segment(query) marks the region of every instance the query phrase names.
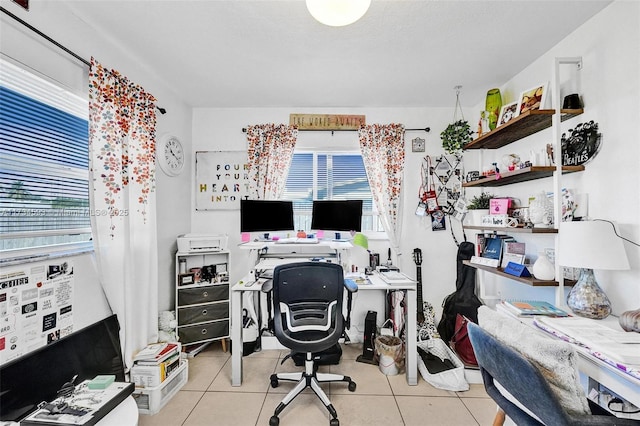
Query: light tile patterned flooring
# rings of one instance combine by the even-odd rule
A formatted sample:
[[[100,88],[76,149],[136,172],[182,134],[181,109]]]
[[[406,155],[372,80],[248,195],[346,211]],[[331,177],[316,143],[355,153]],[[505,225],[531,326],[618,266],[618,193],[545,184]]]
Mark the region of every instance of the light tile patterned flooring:
[[[321,366],[320,371],[349,375],[357,384],[356,392],[349,392],[346,383],[328,383],[322,385],[337,411],[341,426],[386,426],[409,425],[466,426],[491,425],[496,412],[496,405],[486,394],[481,384],[471,384],[468,392],[451,392],[434,388],[420,377],[418,386],[407,386],[405,375],[385,376],[377,366],[354,361],[362,352],[362,344],[343,345],[343,354],[340,364],[332,366]],[[280,362],[287,351],[269,350],[254,353],[243,358],[244,379],[241,387],[231,387],[231,354],[223,352],[219,343],[214,343],[189,360],[189,381],[156,415],[140,415],[139,426],[239,426],[268,425],[274,410],[284,395],[295,385],[291,382],[281,382],[277,388],[271,388],[269,378],[272,373],[284,371],[300,371],[289,358],[282,366]],[[330,416],[322,403],[308,388],[292,402],[280,415],[280,426],[302,426],[329,425]]]

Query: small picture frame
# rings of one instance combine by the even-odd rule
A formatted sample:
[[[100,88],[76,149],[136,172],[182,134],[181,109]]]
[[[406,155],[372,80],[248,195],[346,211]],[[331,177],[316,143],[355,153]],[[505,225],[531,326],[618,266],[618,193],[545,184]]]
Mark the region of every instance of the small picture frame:
[[[182,274],[178,274],[178,285],[181,286],[186,285],[195,284],[195,273],[186,273]]]
[[[528,111],[533,110],[543,109],[545,104],[547,92],[547,83],[542,83],[527,90],[523,91],[520,95],[518,103],[518,115],[522,114]]]
[[[500,112],[498,120],[497,127],[507,123],[508,122],[519,115],[519,111],[518,107],[519,103],[516,101],[502,106]]]
[[[425,152],[425,139],[424,139],[417,137],[412,140],[412,152]]]

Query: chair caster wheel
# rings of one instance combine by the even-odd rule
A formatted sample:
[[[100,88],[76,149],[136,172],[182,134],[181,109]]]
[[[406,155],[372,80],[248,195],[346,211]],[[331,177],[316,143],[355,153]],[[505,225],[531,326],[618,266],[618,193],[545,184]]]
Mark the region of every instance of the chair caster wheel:
[[[279,384],[278,380],[276,379],[277,380],[272,379],[270,382],[271,387],[273,388],[277,388]]]
[[[269,421],[269,426],[278,426],[279,424],[279,418],[276,416],[272,416]]]
[[[356,383],[352,381],[348,383],[348,389],[350,392],[354,392],[356,389]]]
[[[340,423],[338,419],[336,418],[330,420],[330,426],[339,426]]]

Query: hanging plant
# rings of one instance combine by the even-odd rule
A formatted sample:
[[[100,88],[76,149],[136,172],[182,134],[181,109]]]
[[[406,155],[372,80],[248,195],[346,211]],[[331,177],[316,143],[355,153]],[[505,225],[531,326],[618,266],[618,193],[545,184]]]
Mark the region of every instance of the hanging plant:
[[[462,119],[456,121],[448,126],[440,135],[441,136],[443,149],[450,154],[459,153],[464,147],[468,143],[472,140],[472,131],[469,124],[466,120]]]
[[[453,123],[448,125],[446,129],[440,134],[443,148],[447,153],[452,154],[460,153],[466,144],[472,140],[471,136],[473,133],[468,122],[464,118],[459,100],[459,94],[462,86],[455,86],[456,94],[456,103],[454,109]],[[461,119],[457,118],[458,109],[460,112]]]

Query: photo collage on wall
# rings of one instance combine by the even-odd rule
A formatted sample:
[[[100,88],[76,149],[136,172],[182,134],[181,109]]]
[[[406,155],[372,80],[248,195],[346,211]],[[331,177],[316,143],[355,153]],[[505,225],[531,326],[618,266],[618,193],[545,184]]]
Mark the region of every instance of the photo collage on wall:
[[[425,190],[421,190],[423,200],[429,207],[426,212],[430,214],[431,220],[432,230],[446,230],[445,216],[448,214],[455,214],[454,206],[462,193],[462,187],[464,172],[463,158],[461,154],[450,154],[452,155],[428,156],[424,157],[422,164],[422,187]]]
[[[73,331],[73,300],[74,290],[73,261],[66,260],[32,267],[24,266],[0,274],[0,364],[10,361],[68,335]]]

